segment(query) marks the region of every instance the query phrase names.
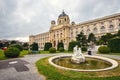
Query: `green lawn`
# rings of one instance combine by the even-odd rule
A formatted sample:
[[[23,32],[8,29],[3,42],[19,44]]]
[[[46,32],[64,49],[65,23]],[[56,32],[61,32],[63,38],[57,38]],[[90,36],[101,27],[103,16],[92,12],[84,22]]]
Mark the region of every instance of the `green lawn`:
[[[4,56],[4,51],[2,50],[0,50],[0,60],[8,59]]]
[[[29,51],[28,50],[25,50],[21,51],[21,52],[19,56],[20,57],[25,57],[23,56],[29,54]]]
[[[52,66],[48,63],[48,58],[43,58],[45,59],[42,59],[36,62],[36,67],[37,65],[38,71],[41,73],[39,74],[43,74],[46,78],[46,80],[120,80],[120,65],[119,66],[118,68],[111,70],[107,71],[95,72],[78,72],[63,70],[56,68]],[[118,60],[117,60],[119,63],[120,64],[120,61]]]
[[[109,55],[120,55],[120,53],[106,53]],[[104,53],[97,52],[97,54],[102,54]]]
[[[40,54],[49,54],[49,51],[40,50],[40,52],[39,50]],[[56,51],[56,53],[73,53],[68,51],[68,50],[66,50],[63,52]]]

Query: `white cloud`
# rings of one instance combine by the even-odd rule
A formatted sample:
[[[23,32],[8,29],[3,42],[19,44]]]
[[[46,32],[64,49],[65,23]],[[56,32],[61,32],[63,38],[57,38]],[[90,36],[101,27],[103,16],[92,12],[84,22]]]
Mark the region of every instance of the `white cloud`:
[[[44,32],[48,31],[50,27],[50,24],[51,20],[57,20],[58,17],[61,13],[63,9],[64,9],[66,13],[70,16],[71,21],[75,21],[77,23],[85,21],[99,17],[113,14],[119,12],[120,12],[120,4],[119,6],[120,0],[0,0],[0,36],[1,38],[10,39],[10,38],[12,39],[29,40],[24,37],[31,35],[32,33],[33,35]]]

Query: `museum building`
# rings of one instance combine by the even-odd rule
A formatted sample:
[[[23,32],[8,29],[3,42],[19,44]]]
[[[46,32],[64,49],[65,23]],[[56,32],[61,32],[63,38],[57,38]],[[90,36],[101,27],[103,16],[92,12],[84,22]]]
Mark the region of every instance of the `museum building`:
[[[44,33],[42,33],[35,35],[30,35],[29,38],[29,44],[31,44],[35,42],[38,43],[39,47],[39,49],[44,49],[44,46],[46,42],[51,42],[53,47],[57,48],[58,41],[59,42],[63,42],[64,44],[65,49],[67,49],[69,44],[69,42],[74,41],[76,40],[76,36],[81,32],[83,32],[87,37],[90,33],[94,33],[98,40],[102,35],[105,35],[107,33],[111,33],[113,34],[118,32],[119,29],[120,31],[120,13],[115,14],[107,16],[100,18],[96,18],[98,19],[91,20],[77,24],[74,22],[70,22],[70,19],[68,15],[63,11],[58,17],[57,22],[54,20],[51,21],[51,25],[49,31]]]

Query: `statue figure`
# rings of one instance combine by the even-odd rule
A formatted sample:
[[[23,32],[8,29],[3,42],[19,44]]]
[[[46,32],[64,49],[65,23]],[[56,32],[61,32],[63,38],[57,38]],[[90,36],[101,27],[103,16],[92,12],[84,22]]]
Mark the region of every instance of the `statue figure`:
[[[71,60],[73,63],[78,63],[76,64],[83,62],[85,62],[85,58],[83,54],[82,53],[81,48],[77,48],[79,47],[76,45],[73,50],[74,55],[73,53]]]
[[[75,55],[77,55],[77,46],[78,48],[77,44],[73,49],[74,56]]]

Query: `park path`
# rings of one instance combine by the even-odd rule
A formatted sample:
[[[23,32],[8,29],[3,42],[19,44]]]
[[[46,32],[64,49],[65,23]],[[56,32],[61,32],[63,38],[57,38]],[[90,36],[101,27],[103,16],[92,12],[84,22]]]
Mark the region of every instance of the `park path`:
[[[0,80],[45,80],[45,77],[39,74],[35,65],[35,63],[36,61],[45,57],[57,55],[64,55],[69,53],[58,53],[60,54],[56,53],[58,54],[42,54],[26,55],[26,56],[22,58],[18,58],[7,60],[0,61]],[[111,58],[118,59],[120,60],[120,54],[119,56],[117,55],[109,55],[97,54],[93,54],[95,55],[107,57]]]

